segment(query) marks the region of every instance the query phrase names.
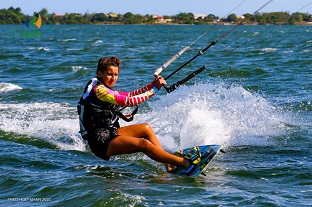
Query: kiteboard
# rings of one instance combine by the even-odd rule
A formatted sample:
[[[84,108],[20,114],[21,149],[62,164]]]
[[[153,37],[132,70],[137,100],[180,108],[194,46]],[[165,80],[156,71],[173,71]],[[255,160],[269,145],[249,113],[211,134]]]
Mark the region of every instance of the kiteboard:
[[[172,173],[181,176],[185,176],[194,177],[194,178],[201,174],[206,176],[203,172],[207,167],[209,164],[213,159],[220,151],[224,153],[224,152],[221,145],[205,145],[201,146],[197,146],[190,148],[182,149],[175,152],[173,154],[180,157],[183,157],[189,160],[193,164],[187,169],[177,166],[176,166],[168,173]]]

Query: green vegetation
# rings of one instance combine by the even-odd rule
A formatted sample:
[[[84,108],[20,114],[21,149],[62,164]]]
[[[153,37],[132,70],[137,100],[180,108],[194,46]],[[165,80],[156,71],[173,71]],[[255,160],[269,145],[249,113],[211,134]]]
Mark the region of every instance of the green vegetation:
[[[222,23],[238,23],[244,18],[243,24],[305,24],[312,21],[312,15],[307,13],[296,13],[290,14],[287,12],[280,12],[260,13],[255,15],[246,13],[241,18],[235,14],[230,14],[226,19],[221,19],[213,14],[209,14],[205,17],[200,17],[196,19],[193,13],[180,13],[176,15],[159,17],[152,15],[141,15],[128,12],[124,14],[115,14],[111,13],[107,14],[101,13],[92,13],[94,14],[85,13],[84,15],[75,13],[67,13],[64,15],[56,15],[55,13],[49,14],[47,9],[43,8],[40,12],[43,24],[155,24],[159,23],[178,24],[210,24],[219,20]],[[20,24],[27,19],[27,15],[21,13],[21,9],[10,7],[9,9],[0,9],[0,24]]]
[[[15,9],[12,7],[10,7],[10,8],[6,10],[7,9],[1,9],[0,12],[0,24],[19,24],[23,22],[21,21],[26,19],[24,14],[21,13],[21,9],[19,7]]]

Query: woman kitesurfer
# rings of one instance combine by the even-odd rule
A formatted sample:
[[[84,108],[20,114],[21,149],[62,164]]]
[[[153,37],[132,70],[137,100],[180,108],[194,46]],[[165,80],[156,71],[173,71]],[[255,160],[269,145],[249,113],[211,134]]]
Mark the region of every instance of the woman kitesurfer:
[[[153,82],[141,88],[131,92],[118,92],[112,89],[118,79],[121,60],[116,57],[103,57],[99,59],[96,74],[97,76],[88,82],[84,90],[84,93],[81,98],[78,105],[78,112],[80,116],[80,132],[83,138],[88,141],[90,148],[95,155],[105,160],[109,160],[111,156],[125,154],[140,152],[144,153],[152,159],[158,162],[164,163],[169,173],[173,166],[179,166],[187,170],[192,165],[190,161],[182,157],[176,156],[167,152],[163,149],[152,128],[148,123],[137,124],[120,127],[118,121],[119,116],[124,117],[117,109],[121,106],[135,106],[149,99],[159,91],[166,82],[161,76],[155,75]]]

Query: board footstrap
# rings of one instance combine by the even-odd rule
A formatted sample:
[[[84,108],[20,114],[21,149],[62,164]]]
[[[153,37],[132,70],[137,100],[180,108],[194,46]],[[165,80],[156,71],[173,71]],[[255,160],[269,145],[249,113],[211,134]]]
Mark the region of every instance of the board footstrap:
[[[205,145],[203,146],[197,146],[192,148],[182,149],[175,152],[174,155],[185,158],[192,164],[189,168],[185,170],[184,168],[178,166],[173,168],[169,173],[173,173],[178,175],[182,175],[194,177],[198,176],[200,174],[206,176],[206,174],[202,172],[208,165],[218,152],[225,152],[222,150],[222,146],[218,145]]]

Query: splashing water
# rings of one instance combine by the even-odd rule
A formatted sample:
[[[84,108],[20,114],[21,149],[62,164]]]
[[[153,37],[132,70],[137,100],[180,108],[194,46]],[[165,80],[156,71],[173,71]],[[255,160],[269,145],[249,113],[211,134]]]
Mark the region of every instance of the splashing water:
[[[0,94],[3,93],[12,91],[17,90],[23,89],[20,87],[20,86],[9,83],[0,83]]]
[[[282,114],[277,108],[273,106],[265,99],[259,95],[251,93],[240,86],[235,86],[227,87],[223,85],[207,84],[198,84],[191,86],[185,86],[181,87],[173,93],[163,96],[157,101],[148,104],[153,110],[145,117],[154,117],[144,120],[144,117],[140,117],[141,121],[145,121],[150,122],[153,126],[162,143],[172,150],[178,147],[184,148],[196,145],[213,144],[220,144],[225,146],[242,145],[267,145],[269,137],[279,135],[283,133],[283,129],[280,127],[286,118],[285,114]]]
[[[65,104],[47,103],[33,103],[31,104],[0,104],[0,109],[1,113],[0,118],[0,130],[13,133],[25,135],[29,137],[34,137],[52,144],[63,150],[74,150],[85,151],[85,145],[80,137],[78,133],[78,120],[75,109]]]
[[[153,126],[157,135],[162,143],[167,149],[172,151],[180,147],[184,148],[196,145],[213,144],[218,144],[226,146],[241,145],[265,145],[270,144],[268,140],[269,137],[280,135],[284,133],[283,123],[287,122],[287,116],[269,103],[266,99],[257,94],[252,93],[239,86],[235,86],[227,87],[221,84],[197,84],[192,86],[183,86],[174,92],[166,95],[160,96],[160,100],[148,102],[151,109],[149,112],[136,116],[135,123],[147,122]],[[70,107],[66,104],[48,103],[35,103],[31,104],[1,104],[0,109],[1,113],[0,130],[35,137],[55,145],[60,149],[85,151],[85,144],[79,134],[78,118],[74,107]]]

